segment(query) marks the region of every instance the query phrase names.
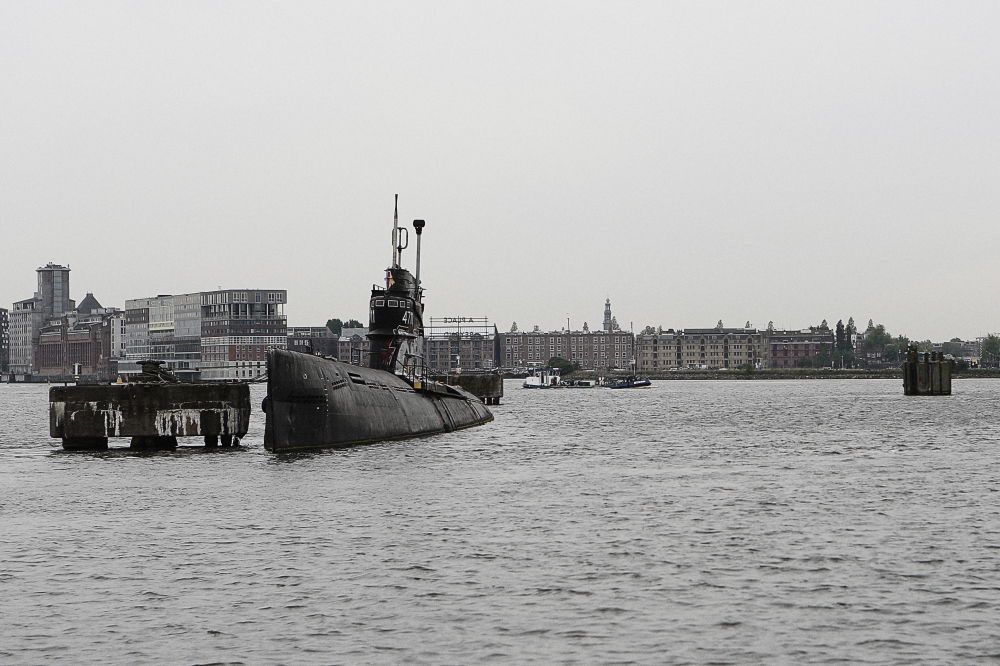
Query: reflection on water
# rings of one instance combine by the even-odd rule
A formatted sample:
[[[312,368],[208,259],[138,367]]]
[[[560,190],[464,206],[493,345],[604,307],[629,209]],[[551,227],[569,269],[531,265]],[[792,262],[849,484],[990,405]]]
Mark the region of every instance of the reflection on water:
[[[996,628],[1000,530],[995,418],[1000,382],[959,380],[951,397],[904,398],[899,381],[824,381],[658,382],[650,390],[525,391],[512,381],[491,425],[444,435],[321,452],[272,455],[262,449],[263,422],[258,410],[242,448],[207,451],[200,447],[164,452],[63,453],[48,434],[46,386],[0,385],[0,624],[0,663],[464,663],[494,660],[521,663],[958,663],[986,661],[1000,652]],[[253,404],[259,406],[263,387],[254,385]]]

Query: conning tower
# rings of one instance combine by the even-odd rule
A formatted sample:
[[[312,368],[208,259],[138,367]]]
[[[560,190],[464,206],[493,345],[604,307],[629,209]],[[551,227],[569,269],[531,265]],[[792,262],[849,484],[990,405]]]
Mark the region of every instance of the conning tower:
[[[417,257],[416,262],[418,274],[416,278],[406,269],[400,266],[402,251],[408,247],[408,229],[398,226],[398,196],[397,194],[392,237],[393,249],[392,266],[386,270],[386,287],[373,286],[370,303],[370,316],[368,337],[370,344],[369,367],[404,375],[412,378],[423,374],[423,314],[422,289],[419,284],[420,238],[425,222],[421,220],[414,220],[413,225],[417,234]]]

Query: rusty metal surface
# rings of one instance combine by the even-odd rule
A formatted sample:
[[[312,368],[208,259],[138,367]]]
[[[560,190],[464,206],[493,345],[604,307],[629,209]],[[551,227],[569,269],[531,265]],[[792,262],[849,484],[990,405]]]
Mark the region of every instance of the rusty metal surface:
[[[58,438],[157,436],[165,437],[213,435],[243,437],[248,430],[250,411],[250,392],[247,384],[138,384],[71,386],[59,386],[50,388],[50,436]]]

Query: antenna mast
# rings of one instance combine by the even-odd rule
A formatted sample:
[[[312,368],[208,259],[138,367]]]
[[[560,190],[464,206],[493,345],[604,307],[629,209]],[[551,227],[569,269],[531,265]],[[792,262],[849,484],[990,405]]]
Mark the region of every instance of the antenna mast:
[[[394,217],[394,223],[392,235],[393,255],[392,264],[392,268],[399,268],[399,255],[398,242],[399,238],[398,217],[398,192],[395,196]]]

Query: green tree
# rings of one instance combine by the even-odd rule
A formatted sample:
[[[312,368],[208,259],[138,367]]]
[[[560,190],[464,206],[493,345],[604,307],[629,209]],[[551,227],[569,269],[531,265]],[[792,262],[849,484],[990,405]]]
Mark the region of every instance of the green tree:
[[[835,332],[835,349],[838,351],[844,351],[847,343],[846,332],[842,320],[839,320],[836,325]]]
[[[510,333],[514,333],[518,332],[518,327],[515,320],[515,322],[513,322],[510,331]]]
[[[578,370],[579,370],[579,364],[575,363],[561,357],[555,356],[557,357],[552,357],[548,360],[548,364],[550,367],[557,368],[561,371],[561,376],[567,376]]]
[[[895,364],[902,363],[905,359],[906,355],[906,351],[910,343],[909,337],[900,335],[892,340],[891,344],[887,346],[886,357],[887,361]]]
[[[344,323],[344,328],[362,328],[365,326],[361,322],[355,319],[351,319]]]
[[[875,362],[882,364],[889,362],[893,362],[898,355],[893,338],[886,330],[884,325],[880,324],[876,326],[871,319],[865,334],[864,347],[866,362],[870,352],[875,352],[880,355],[875,358],[880,360]]]
[[[657,329],[651,326],[647,326],[641,331],[640,335],[657,335]]]
[[[724,328],[723,321],[720,319],[717,324],[716,327],[718,329],[722,329]]]
[[[769,321],[766,329],[768,333],[772,333],[776,330],[775,329],[773,321]]]
[[[831,360],[829,351],[825,342],[822,342],[820,346],[818,353],[815,359],[815,366],[820,368],[829,367],[831,364]]]
[[[995,366],[1000,362],[1000,338],[995,334],[988,334],[982,343],[981,356]]]
[[[329,330],[336,335],[340,336],[343,326],[343,322],[339,318],[335,318],[327,321],[326,325]]]
[[[934,352],[933,344],[930,340],[925,340],[917,343],[918,352]]]
[[[620,327],[615,316],[612,317],[611,328],[612,332],[621,330],[620,329]]]
[[[864,347],[866,351],[884,351],[885,347],[893,343],[893,338],[886,330],[884,325],[880,324],[876,326],[870,321],[865,337]]]
[[[588,333],[590,330],[587,322],[584,322],[583,327],[583,332]]]
[[[818,328],[818,330],[823,331],[829,331],[830,329],[827,320],[823,319],[821,323]]]
[[[850,317],[848,323],[846,327],[846,331],[848,336],[856,334],[857,330],[853,317]]]

